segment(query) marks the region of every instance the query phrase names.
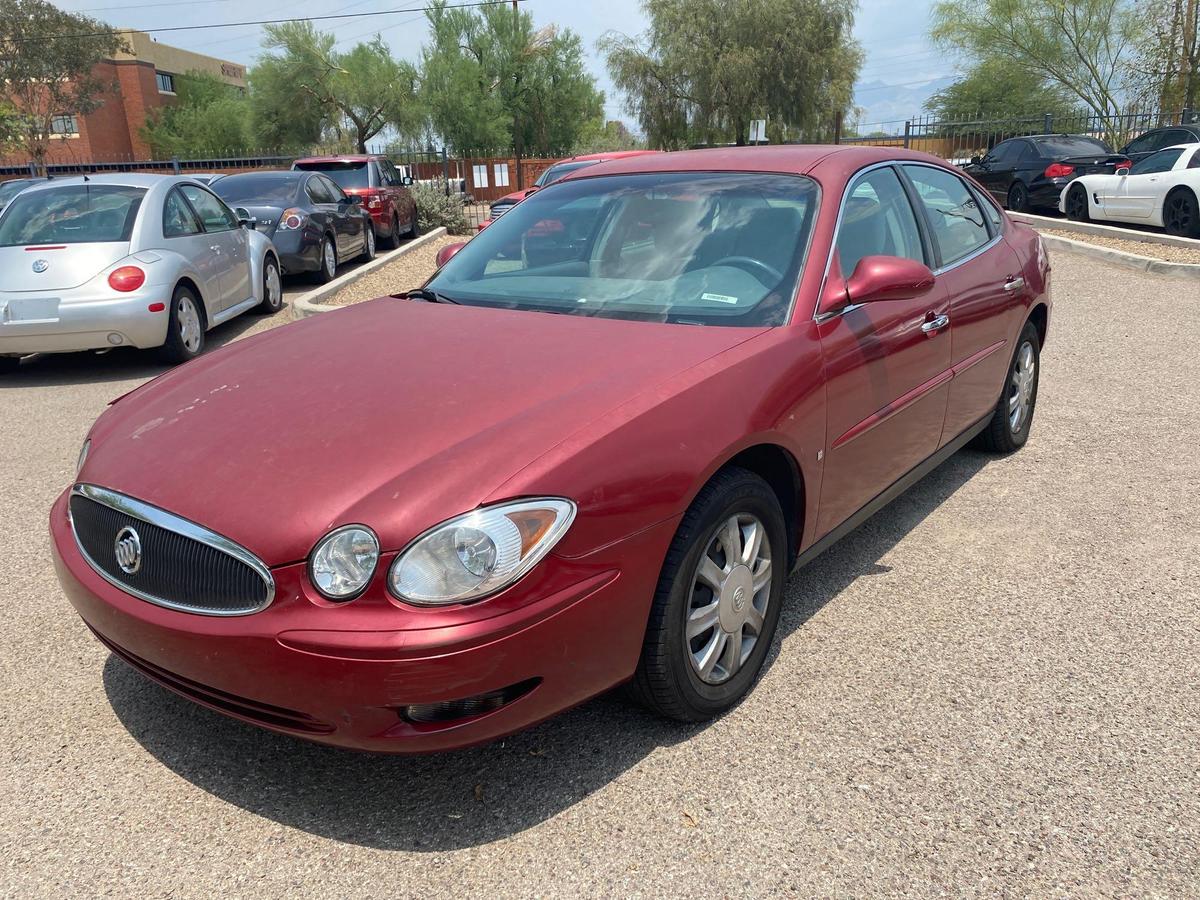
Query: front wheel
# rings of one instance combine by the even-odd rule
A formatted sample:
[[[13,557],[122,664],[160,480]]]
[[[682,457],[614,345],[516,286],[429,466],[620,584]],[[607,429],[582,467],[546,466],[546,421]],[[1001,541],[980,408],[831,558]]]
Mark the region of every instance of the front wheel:
[[[176,287],[171,303],[166,340],[160,351],[164,360],[175,364],[187,362],[199,356],[203,350],[205,341],[204,319],[200,309],[200,302],[193,292],[185,286]]]
[[[1197,206],[1197,197],[1185,187],[1172,192],[1167,198],[1164,205],[1164,225],[1167,233],[1174,236],[1193,238],[1200,238],[1200,211]]]
[[[773,491],[759,476],[740,468],[723,469],[703,488],[683,518],[666,558],[652,605],[638,668],[629,689],[634,698],[663,716],[682,721],[702,721],[714,717],[736,704],[748,693],[761,670],[779,619],[788,553],[786,530],[780,505]]]
[[[1037,330],[1032,322],[1026,322],[1018,339],[1016,350],[1011,361],[1005,385],[991,419],[978,439],[978,445],[983,449],[1001,453],[1011,453],[1023,447],[1028,438],[1036,405],[1040,363],[1040,342]]]
[[[1073,221],[1086,222],[1090,221],[1086,189],[1081,184],[1074,184],[1068,190],[1065,203],[1065,211],[1068,218]]]
[[[1019,213],[1024,213],[1029,211],[1029,196],[1027,188],[1020,182],[1016,182],[1010,188],[1007,197],[1007,208],[1011,211]]]
[[[264,314],[272,314],[278,312],[283,307],[282,284],[278,265],[273,256],[269,256],[264,260],[263,273],[263,298],[258,307],[258,311]]]

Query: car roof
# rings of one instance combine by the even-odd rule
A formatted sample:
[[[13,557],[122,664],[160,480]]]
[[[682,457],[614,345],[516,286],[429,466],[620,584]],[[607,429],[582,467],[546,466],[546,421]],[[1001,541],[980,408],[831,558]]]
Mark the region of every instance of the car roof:
[[[556,164],[567,162],[598,160],[602,161],[640,156],[664,152],[657,150],[642,149],[634,150],[600,152],[585,154],[580,154],[559,160]]]
[[[327,162],[365,162],[371,160],[376,160],[386,158],[383,154],[341,154],[339,155],[313,156],[295,160],[294,164],[316,163]]]
[[[94,185],[113,185],[130,187],[151,188],[164,183],[187,183],[200,184],[191,175],[171,175],[147,173],[116,173],[114,174],[94,174],[74,176],[58,176],[43,181],[28,188],[29,192],[50,190],[61,186],[87,183]]]

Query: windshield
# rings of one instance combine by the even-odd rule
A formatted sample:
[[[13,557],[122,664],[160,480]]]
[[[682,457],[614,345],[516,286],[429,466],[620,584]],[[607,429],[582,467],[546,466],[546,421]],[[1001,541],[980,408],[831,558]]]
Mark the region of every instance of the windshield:
[[[85,183],[67,185],[19,194],[9,203],[0,219],[0,246],[22,246],[32,244],[70,244],[104,242],[128,242],[145,192],[144,188],[115,185],[92,185]]]
[[[290,205],[296,194],[300,180],[305,176],[298,174],[262,174],[235,175],[219,179],[211,185],[212,191],[231,205],[250,200],[261,200],[280,205]]]
[[[1034,139],[1042,158],[1082,156],[1109,155],[1113,152],[1105,143],[1099,140],[1082,136],[1077,137],[1069,136]]]
[[[551,166],[543,172],[535,182],[536,186],[543,187],[559,180],[571,172],[597,164],[599,160],[561,162]]]
[[[758,326],[784,323],[807,246],[819,192],[813,180],[799,176],[740,173],[661,173],[597,177],[563,182],[529,197],[472,239],[427,286],[460,303],[571,314],[697,324]]]
[[[296,165],[297,169],[307,171],[318,171],[327,175],[345,190],[353,189],[371,188],[368,161],[339,161],[335,162],[301,163]]]

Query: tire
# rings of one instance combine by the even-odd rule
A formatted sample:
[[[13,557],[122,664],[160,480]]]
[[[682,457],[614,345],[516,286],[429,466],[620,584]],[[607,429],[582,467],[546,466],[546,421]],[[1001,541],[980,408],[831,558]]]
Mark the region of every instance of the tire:
[[[1038,383],[1040,371],[1040,343],[1037,330],[1033,323],[1027,321],[1020,334],[995,411],[987,426],[976,440],[976,446],[987,451],[1005,454],[1014,452],[1024,446],[1028,438],[1036,406]],[[1021,383],[1018,379],[1018,368],[1031,360],[1032,365],[1031,378],[1024,389],[1026,401],[1023,407],[1019,398],[1022,391]],[[1016,408],[1023,410],[1018,418],[1014,418],[1014,399]]]
[[[1029,211],[1029,196],[1028,191],[1024,184],[1018,181],[1013,184],[1010,188],[1007,195],[1007,208],[1011,211],[1021,213],[1025,213]]]
[[[412,212],[411,224],[406,236],[410,239],[415,239],[420,236],[421,233],[417,211],[415,205],[414,206]]]
[[[160,355],[168,363],[177,364],[189,361],[197,357],[203,352],[205,341],[205,326],[203,305],[193,291],[184,285],[180,285],[175,289],[170,306],[166,341],[160,349]]]
[[[1087,192],[1083,185],[1073,184],[1068,189],[1066,200],[1064,205],[1067,218],[1072,221],[1089,222],[1090,218],[1088,210],[1088,203]]]
[[[385,249],[391,250],[396,249],[400,246],[401,240],[401,235],[399,229],[398,217],[393,213],[391,220],[391,226],[389,234],[387,238],[383,239],[382,244]]]
[[[333,280],[336,276],[338,263],[336,246],[330,237],[327,235],[322,238],[318,260],[319,266],[313,276],[313,280],[319,284],[325,284]]]
[[[1200,211],[1196,195],[1186,188],[1176,188],[1165,198],[1163,211],[1164,227],[1167,233],[1174,236],[1193,238],[1200,238]]]
[[[283,296],[282,283],[278,263],[273,256],[269,255],[264,259],[263,276],[263,300],[255,310],[262,314],[274,314],[283,308]]]
[[[374,259],[376,255],[376,240],[373,223],[368,221],[365,226],[364,231],[364,248],[359,258],[362,262],[368,262]]]
[[[749,692],[760,672],[778,623],[788,559],[786,530],[779,502],[771,488],[757,475],[739,468],[727,468],[717,473],[699,493],[682,520],[666,556],[649,615],[641,656],[628,692],[637,701],[664,717],[689,722],[708,720],[734,706]],[[745,547],[746,529],[756,523],[763,537],[751,572],[746,565],[727,565],[722,537],[726,524],[736,516],[743,524],[738,530],[738,546]],[[724,579],[724,595],[717,594],[698,574],[704,560]],[[693,617],[699,627],[689,639],[685,634],[689,615],[707,608],[715,611],[706,616]],[[720,661],[709,665],[708,677],[701,673],[705,648]],[[740,665],[733,665],[732,636],[737,635]],[[767,570],[761,570],[763,550],[767,555]],[[766,581],[755,589],[756,574]],[[759,619],[755,635],[754,615]]]

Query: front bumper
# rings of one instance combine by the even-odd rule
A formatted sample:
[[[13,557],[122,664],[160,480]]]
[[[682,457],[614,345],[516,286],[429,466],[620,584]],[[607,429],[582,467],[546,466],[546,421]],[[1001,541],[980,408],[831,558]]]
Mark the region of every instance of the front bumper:
[[[82,618],[112,651],[162,685],[209,708],[265,728],[347,748],[397,753],[441,751],[485,742],[530,726],[629,679],[636,665],[657,577],[676,523],[665,522],[583,557],[568,560],[551,555],[519,583],[484,603],[442,610],[416,610],[374,595],[382,574],[365,596],[347,604],[332,604],[317,596],[308,584],[303,562],[274,569],[276,596],[271,606],[256,615],[222,618],[178,612],[137,599],[106,582],[83,560],[70,529],[65,492],[53,506],[50,524],[57,572],[64,590]],[[443,722],[416,722],[404,712],[410,706],[460,700],[516,687],[525,692],[494,711]],[[383,573],[392,555],[380,560]]]
[[[112,291],[100,295],[79,289],[53,293],[58,305],[52,316],[30,320],[13,319],[0,313],[0,355],[82,351],[127,346],[146,348],[162,346],[166,338],[172,287],[168,285],[144,285],[137,290],[123,295]],[[37,297],[35,293],[0,293],[0,309],[10,300]],[[162,302],[163,311],[150,312],[149,305]]]

